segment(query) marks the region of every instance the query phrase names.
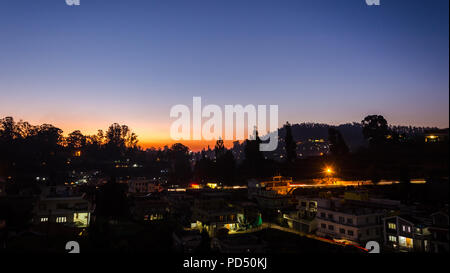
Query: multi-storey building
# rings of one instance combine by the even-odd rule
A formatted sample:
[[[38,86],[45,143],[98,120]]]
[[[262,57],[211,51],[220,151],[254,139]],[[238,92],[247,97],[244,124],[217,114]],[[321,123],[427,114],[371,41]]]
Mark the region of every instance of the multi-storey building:
[[[317,221],[317,230],[316,234],[319,236],[327,237],[338,240],[348,241],[359,244],[363,244],[368,241],[377,240],[379,241],[382,237],[382,224],[381,220],[383,215],[384,215],[382,211],[374,208],[358,206],[349,202],[342,198],[321,198],[317,200],[317,213],[316,217]]]
[[[449,237],[449,223],[448,206],[447,208],[438,212],[431,214],[432,220],[432,225],[428,228],[431,234],[430,245],[430,251],[434,253],[448,253],[450,244]]]
[[[428,252],[430,248],[430,234],[428,227],[430,223],[422,218],[415,217],[411,215],[401,214],[403,215],[397,215],[385,217],[383,220],[384,234],[384,243],[386,247],[395,250],[405,252],[415,251],[420,252]]]
[[[287,222],[288,226],[293,229],[307,233],[313,233],[317,228],[317,221],[316,217],[317,211],[317,202],[315,198],[301,197],[297,197],[298,203],[296,207],[296,211],[283,215],[283,217]]]
[[[60,187],[53,187],[45,188],[36,203],[34,210],[34,223],[36,224],[49,222],[52,223],[58,223],[78,227],[86,227],[89,225],[92,208],[91,203],[85,199],[85,194],[74,192],[71,187],[62,186]]]

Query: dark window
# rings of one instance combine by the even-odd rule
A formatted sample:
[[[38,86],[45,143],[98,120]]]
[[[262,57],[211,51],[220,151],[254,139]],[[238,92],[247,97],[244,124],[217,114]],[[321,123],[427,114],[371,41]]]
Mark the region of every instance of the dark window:
[[[334,226],[333,225],[329,225],[328,228],[330,230],[334,230]]]
[[[56,207],[58,208],[56,209],[67,209],[68,208],[68,204],[64,203],[58,203]]]
[[[323,224],[322,222],[321,227],[322,228],[326,228],[326,224]]]
[[[348,230],[347,234],[351,236],[353,236],[354,232],[352,230]]]
[[[342,229],[341,227],[340,232],[340,233],[345,234],[345,229]]]

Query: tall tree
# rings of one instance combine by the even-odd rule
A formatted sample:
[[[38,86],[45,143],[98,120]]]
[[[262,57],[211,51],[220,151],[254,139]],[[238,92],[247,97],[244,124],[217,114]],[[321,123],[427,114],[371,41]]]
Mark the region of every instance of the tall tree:
[[[172,146],[169,152],[170,156],[169,155],[171,165],[169,171],[169,179],[172,184],[185,184],[190,180],[192,176],[192,172],[190,160],[190,155],[188,147],[187,147],[180,143],[176,143],[172,145]]]
[[[340,156],[348,154],[349,150],[349,149],[339,130],[338,130],[334,128],[329,128],[328,132],[329,134],[328,141],[329,139],[330,150],[331,154],[335,156]]]
[[[368,140],[370,145],[373,147],[378,147],[382,145],[386,142],[387,137],[389,133],[389,129],[388,124],[384,117],[380,115],[370,115],[366,116],[362,122],[363,130],[363,134],[366,140]]]
[[[297,157],[296,147],[296,143],[293,138],[291,124],[288,122],[285,123],[284,128],[286,132],[285,141],[285,145],[286,159],[288,163],[294,163]]]
[[[215,149],[216,161],[215,167],[217,180],[224,184],[229,185],[233,184],[235,169],[235,159],[232,153],[232,151],[225,148],[223,140],[219,139],[216,143]]]
[[[75,149],[79,149],[85,146],[86,144],[87,138],[78,130],[76,130],[69,134],[67,138],[66,139],[67,144],[69,148],[69,149],[73,150]]]

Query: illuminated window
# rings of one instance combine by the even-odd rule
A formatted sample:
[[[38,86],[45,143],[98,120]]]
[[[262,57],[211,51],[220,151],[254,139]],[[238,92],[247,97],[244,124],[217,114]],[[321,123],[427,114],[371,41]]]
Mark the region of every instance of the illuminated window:
[[[413,242],[412,238],[405,237],[401,236],[399,236],[399,242],[400,246],[410,248],[414,247],[413,246]]]
[[[67,221],[66,217],[57,217],[56,220],[57,223],[63,223],[67,222]]]
[[[388,228],[391,229],[396,229],[396,224],[394,223],[388,223]]]
[[[392,235],[389,235],[389,241],[392,242],[397,242],[397,237]]]
[[[39,220],[41,220],[41,222],[48,222],[48,218],[47,217],[43,217]]]
[[[89,213],[74,213],[73,218],[73,220],[77,226],[82,227],[87,227],[89,222]]]

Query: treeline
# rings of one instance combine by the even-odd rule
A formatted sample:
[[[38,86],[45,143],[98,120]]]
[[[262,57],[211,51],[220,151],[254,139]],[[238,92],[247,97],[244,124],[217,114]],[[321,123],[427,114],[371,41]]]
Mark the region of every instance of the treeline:
[[[19,183],[23,181],[28,181],[37,175],[44,174],[54,181],[66,181],[67,173],[76,166],[81,168],[98,167],[100,163],[115,160],[119,160],[133,154],[140,149],[137,145],[138,141],[137,136],[128,126],[114,123],[105,131],[100,130],[94,135],[84,135],[78,130],[72,132],[65,137],[62,130],[50,124],[32,125],[25,121],[16,121],[11,117],[0,118],[0,176],[12,178]]]
[[[363,134],[363,124],[354,122],[355,123],[348,123],[335,126],[327,124],[313,123],[307,123],[293,124],[291,125],[293,137],[295,141],[305,141],[309,139],[328,139],[329,129],[332,128],[338,130],[346,141],[350,150],[355,151],[362,146],[366,146],[369,144]],[[437,129],[438,128],[405,126],[400,126],[388,125],[388,130],[393,133],[409,139],[410,140],[422,136],[425,130]],[[285,127],[279,129],[279,135],[282,139],[286,134]]]
[[[336,176],[353,179],[372,179],[375,183],[384,178],[394,178],[407,180],[411,177],[448,174],[448,142],[425,146],[423,139],[424,128],[390,126],[383,116],[372,115],[357,123],[332,126],[321,124],[285,124],[279,131],[281,140],[278,149],[283,155],[283,160],[275,161],[259,150],[260,139],[257,135],[256,140],[247,140],[242,144],[243,158],[237,162],[232,149],[225,148],[222,140],[218,140],[215,146],[213,155],[204,151],[196,154],[191,152],[188,147],[180,143],[161,149],[142,150],[138,145],[138,136],[127,126],[114,123],[105,131],[100,130],[94,135],[83,135],[78,129],[64,137],[62,130],[49,124],[35,126],[23,121],[16,122],[12,117],[0,118],[0,177],[11,177],[18,186],[22,183],[31,183],[36,176],[47,176],[51,183],[62,183],[66,181],[70,172],[95,170],[111,176],[122,177],[143,176],[166,179],[171,184],[183,184],[191,182],[205,182],[212,181],[230,185],[246,183],[248,178],[267,178],[276,174],[292,176],[298,178],[323,177],[323,167],[332,165]],[[297,140],[309,138],[322,138],[327,140],[330,151],[328,155],[306,158],[297,158]],[[349,141],[365,145],[348,145]]]

